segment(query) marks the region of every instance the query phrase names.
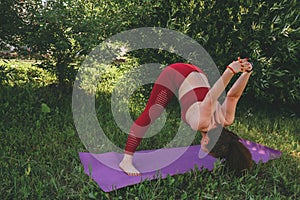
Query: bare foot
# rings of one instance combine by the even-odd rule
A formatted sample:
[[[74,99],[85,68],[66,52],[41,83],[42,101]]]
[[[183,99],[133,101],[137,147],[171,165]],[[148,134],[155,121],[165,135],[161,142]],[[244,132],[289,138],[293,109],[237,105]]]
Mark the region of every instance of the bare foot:
[[[123,159],[120,163],[119,165],[120,169],[122,169],[127,175],[132,176],[139,176],[142,174],[133,166],[132,161],[133,156],[132,155],[124,154],[124,158]]]

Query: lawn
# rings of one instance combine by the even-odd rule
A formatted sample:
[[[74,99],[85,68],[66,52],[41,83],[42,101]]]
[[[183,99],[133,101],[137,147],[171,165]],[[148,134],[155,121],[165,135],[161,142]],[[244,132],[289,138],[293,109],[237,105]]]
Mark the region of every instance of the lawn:
[[[236,122],[229,128],[245,138],[282,151],[282,158],[263,164],[255,165],[254,170],[242,177],[237,177],[227,172],[219,162],[213,171],[194,171],[181,175],[146,182],[108,193],[104,193],[95,182],[85,175],[77,153],[86,150],[77,133],[74,125],[71,107],[72,91],[62,91],[55,86],[55,79],[52,74],[34,66],[32,61],[9,61],[5,64],[3,59],[0,63],[1,67],[0,104],[0,171],[0,193],[1,199],[158,199],[300,199],[300,143],[300,120],[298,116],[289,112],[282,113],[264,109],[256,105],[247,104],[246,98],[239,104]],[[100,123],[108,137],[123,149],[127,135],[122,133],[112,121],[113,117],[108,106],[112,84],[113,78],[108,78],[97,94],[96,105],[104,105],[101,109],[97,109],[97,115],[101,116],[105,115],[108,120]],[[169,117],[161,133],[142,142],[140,149],[150,149],[157,148],[172,138],[179,120],[178,110],[175,106],[177,102],[175,100],[167,110]],[[133,112],[134,117],[140,112],[145,102],[146,95],[136,95],[132,102],[143,100],[141,104]],[[199,136],[195,140],[195,144],[199,140]],[[118,70],[112,71],[117,74]]]

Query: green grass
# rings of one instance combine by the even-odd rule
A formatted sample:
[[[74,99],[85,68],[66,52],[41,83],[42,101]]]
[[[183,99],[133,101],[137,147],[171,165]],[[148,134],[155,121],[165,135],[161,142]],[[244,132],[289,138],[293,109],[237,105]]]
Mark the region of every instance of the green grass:
[[[61,92],[51,84],[55,81],[52,75],[21,61],[14,61],[15,64],[6,63],[6,72],[12,76],[9,81],[0,86],[0,142],[0,193],[1,199],[279,199],[300,199],[300,186],[299,182],[300,172],[300,119],[295,116],[281,115],[275,112],[271,112],[252,110],[245,104],[239,104],[236,121],[230,129],[236,131],[240,136],[280,150],[284,153],[281,158],[267,163],[255,165],[254,169],[249,174],[238,178],[227,172],[219,162],[213,171],[194,171],[181,175],[145,182],[105,194],[84,172],[77,153],[86,150],[74,127],[71,108],[71,93]],[[169,117],[165,126],[160,133],[154,137],[143,140],[140,149],[149,149],[158,148],[174,137],[171,133],[175,132],[178,125],[179,110],[175,106],[177,102],[175,100],[168,109]],[[99,116],[105,114],[108,120],[104,122],[100,122],[105,131],[114,142],[123,148],[125,144],[126,137],[113,122],[109,107],[105,107],[96,111]],[[100,91],[97,97],[97,105],[109,105],[109,87],[105,91]],[[142,97],[138,95],[131,101],[143,102],[132,115],[137,115],[139,110],[143,107],[147,94]],[[10,71],[15,65],[19,66],[17,71]],[[31,74],[39,74],[37,78],[33,79]],[[198,135],[195,143],[200,140]]]

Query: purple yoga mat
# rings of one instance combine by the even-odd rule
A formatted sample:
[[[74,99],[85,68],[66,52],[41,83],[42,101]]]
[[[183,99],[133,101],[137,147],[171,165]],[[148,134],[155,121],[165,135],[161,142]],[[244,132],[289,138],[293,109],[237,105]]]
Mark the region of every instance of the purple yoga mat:
[[[80,152],[79,155],[84,168],[84,172],[92,178],[100,187],[103,191],[107,192],[127,186],[136,184],[146,180],[150,180],[160,178],[164,178],[168,175],[182,174],[191,170],[197,169],[200,170],[204,168],[211,170],[213,169],[216,159],[208,155],[199,159],[200,145],[193,145],[195,146],[164,149],[160,149],[156,155],[150,154],[156,150],[152,150],[138,151],[134,157],[134,164],[142,173],[142,175],[137,177],[129,176],[119,169],[118,165],[123,157],[123,154],[114,152],[110,152],[101,154],[93,154],[84,152]],[[266,162],[272,159],[280,158],[281,152],[259,144],[247,140],[241,139],[241,142],[248,148],[252,155],[253,160],[257,163],[260,162]],[[180,154],[180,157],[164,167],[163,167],[158,170],[150,171],[151,168],[155,168],[159,164],[171,159],[172,155],[176,155],[176,153]],[[182,155],[179,153],[183,152]]]

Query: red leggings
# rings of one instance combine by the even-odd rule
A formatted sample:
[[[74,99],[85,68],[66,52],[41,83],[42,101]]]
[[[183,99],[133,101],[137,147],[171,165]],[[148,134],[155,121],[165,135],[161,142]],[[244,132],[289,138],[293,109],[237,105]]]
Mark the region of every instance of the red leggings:
[[[177,93],[180,86],[184,80],[191,72],[195,71],[200,73],[204,72],[195,66],[190,64],[180,63],[175,63],[165,68],[159,76],[154,85],[147,103],[146,107],[142,113],[135,121],[132,125],[130,131],[126,144],[125,153],[132,155],[136,150],[148,128],[162,113],[172,98]],[[204,92],[200,92],[201,93],[200,97],[199,94],[193,102],[189,101],[188,105],[180,105],[186,108],[194,102],[198,100],[202,100],[207,92],[207,87]],[[182,116],[184,119],[186,109],[183,111],[182,109]],[[185,94],[182,99],[192,99],[190,98],[184,98]]]

